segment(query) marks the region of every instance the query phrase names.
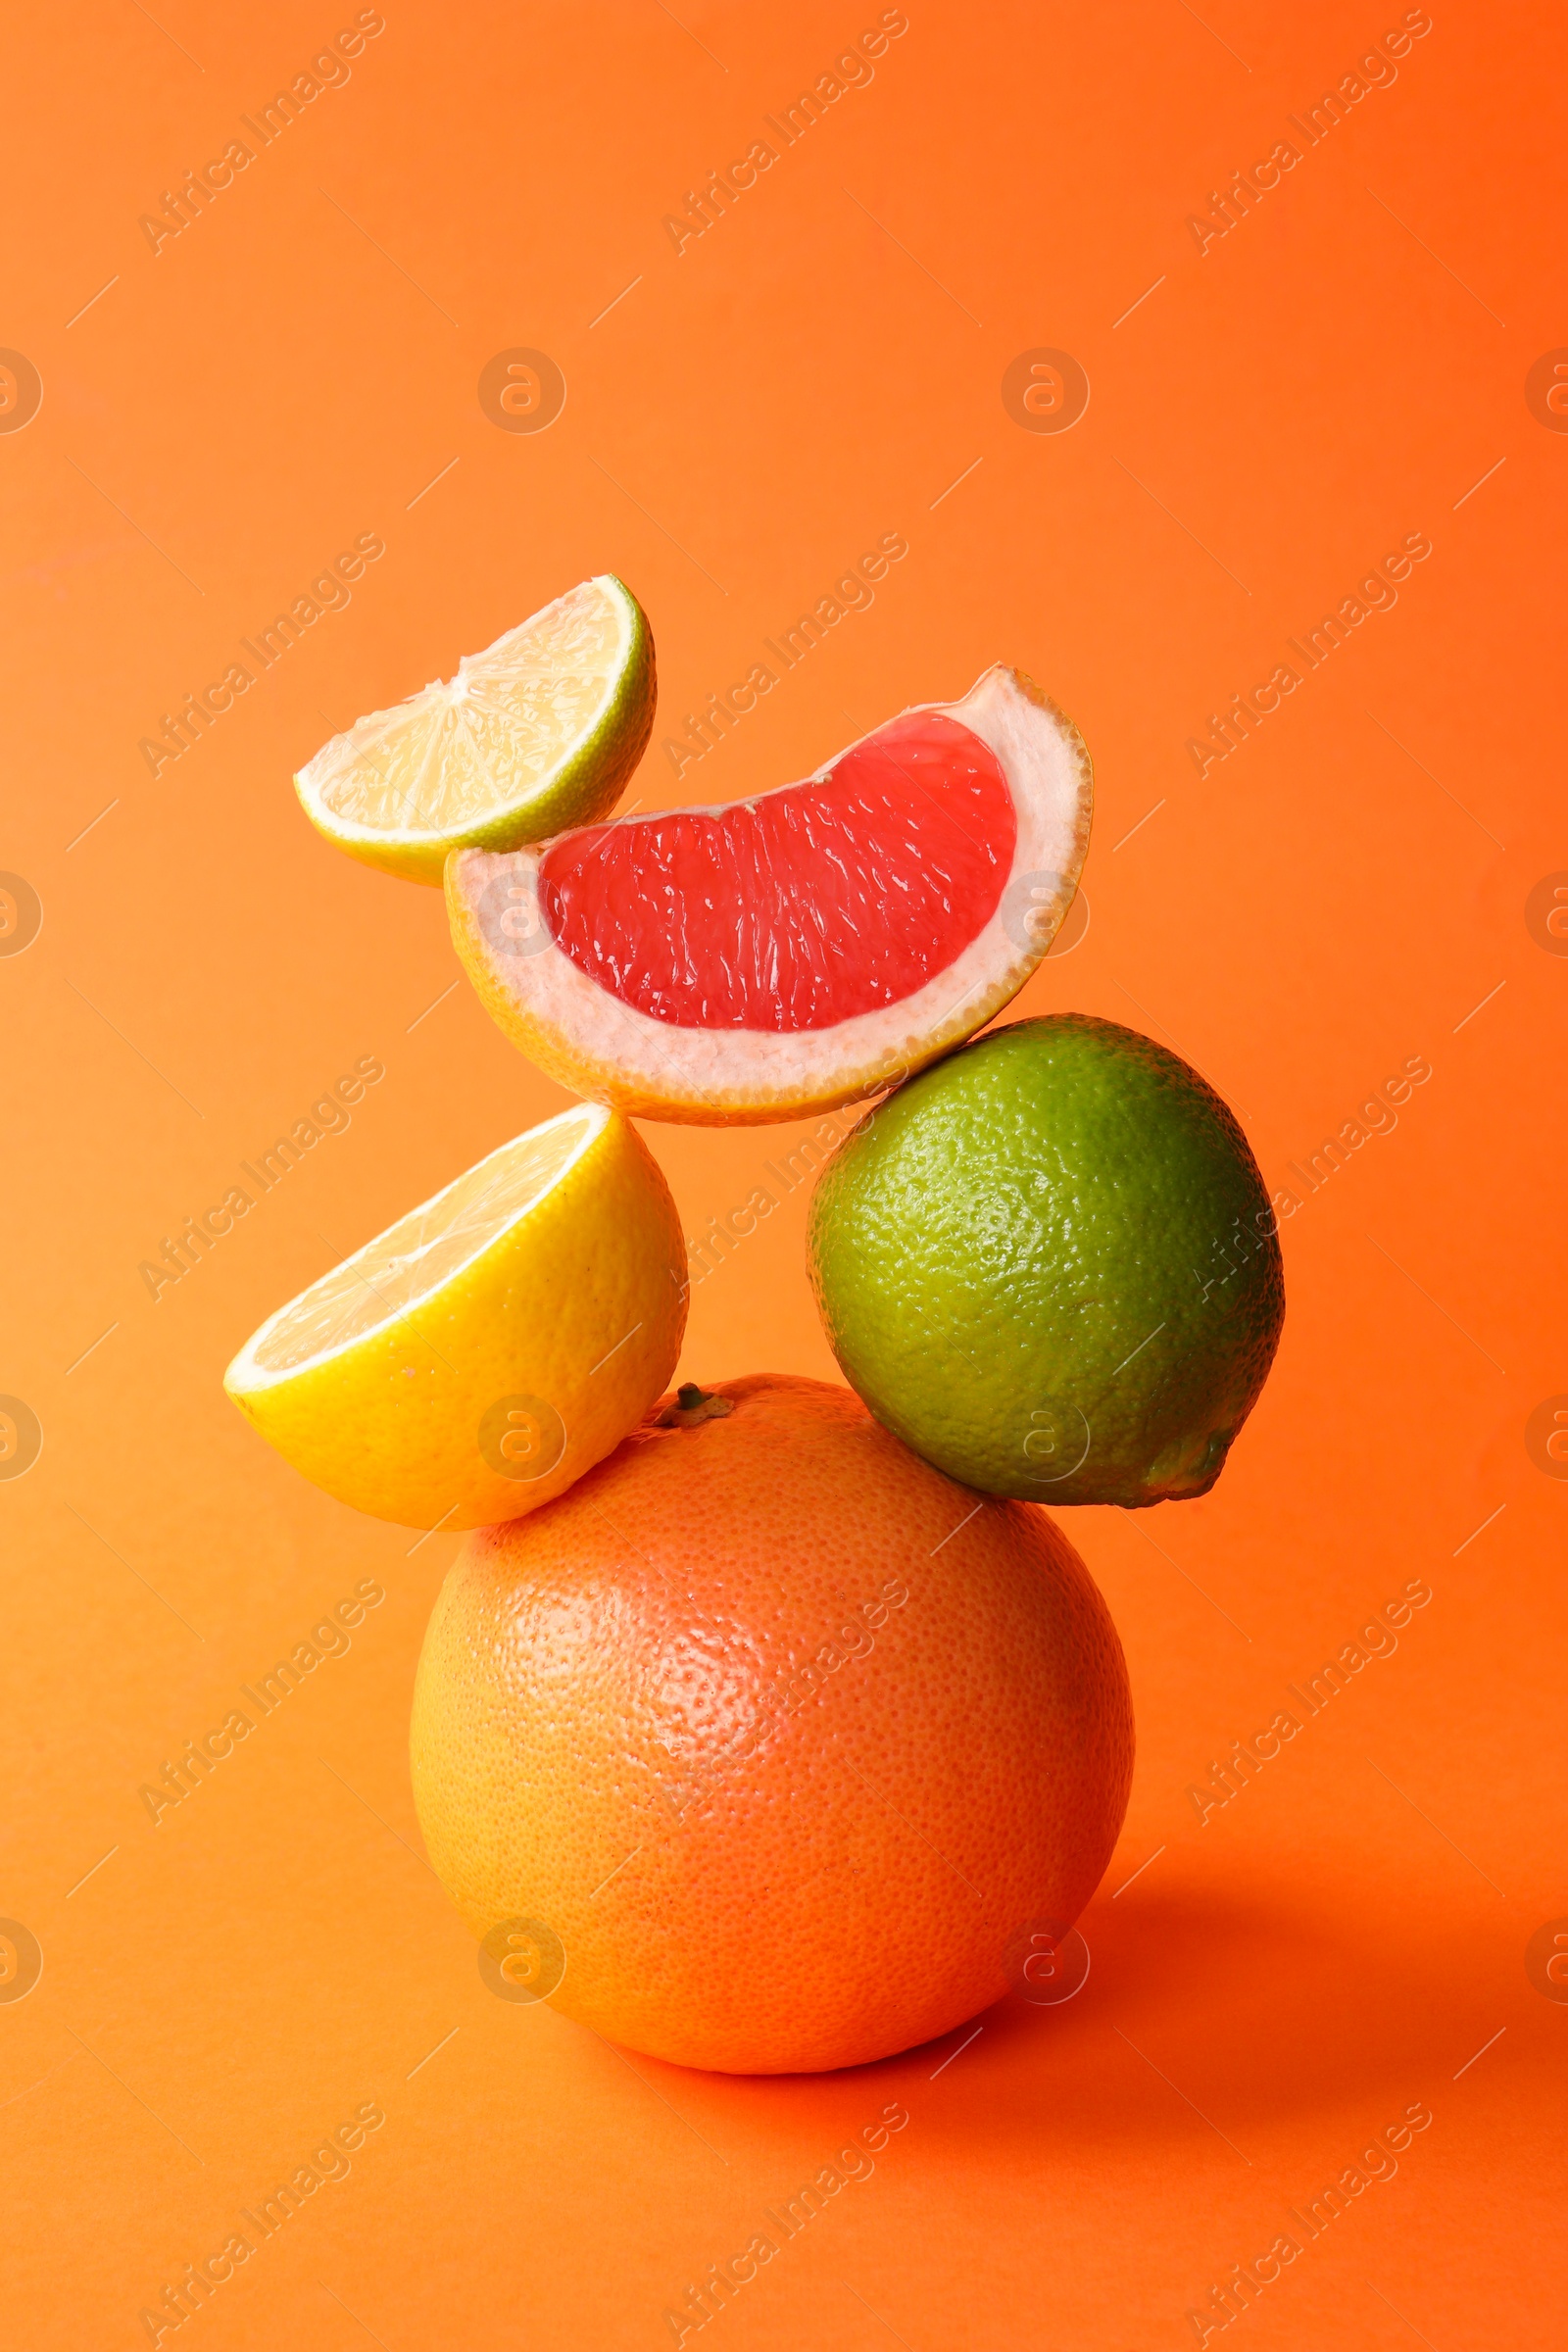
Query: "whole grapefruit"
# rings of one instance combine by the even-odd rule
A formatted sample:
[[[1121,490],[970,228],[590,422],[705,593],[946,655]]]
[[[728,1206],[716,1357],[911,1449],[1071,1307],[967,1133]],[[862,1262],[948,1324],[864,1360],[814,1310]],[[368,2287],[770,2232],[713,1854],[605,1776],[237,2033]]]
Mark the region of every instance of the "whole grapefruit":
[[[470,1535],[436,1602],[418,1668],[412,1730],[414,1791],[431,1862],[478,1937],[492,1988],[512,1998],[539,1997],[612,2039],[673,2062],[731,2072],[814,2071],[866,2062],[937,2036],[1003,1994],[1032,1928],[1072,1922],[1100,1881],[1123,1819],[1134,1734],[1125,1662],[1106,1607],[1076,1551],[1037,1505],[977,1495],[912,1454],[846,1389],[798,1378],[760,1376],[680,1393],[562,1496],[528,1517]]]

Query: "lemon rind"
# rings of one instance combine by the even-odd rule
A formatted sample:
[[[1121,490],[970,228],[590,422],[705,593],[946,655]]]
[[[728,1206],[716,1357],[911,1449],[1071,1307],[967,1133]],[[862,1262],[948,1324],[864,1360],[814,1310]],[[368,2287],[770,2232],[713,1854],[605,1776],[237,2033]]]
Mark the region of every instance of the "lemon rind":
[[[268,1317],[230,1362],[223,1379],[224,1390],[233,1397],[258,1396],[298,1381],[368,1344],[462,1280],[554,1194],[603,1135],[615,1113],[604,1105],[579,1102],[524,1132],[530,1141],[572,1119],[583,1122],[582,1140],[546,1183],[431,1289],[323,1349],[293,1364],[270,1370],[256,1360],[267,1338],[290,1318],[320,1284],[377,1250],[399,1224],[432,1209],[457,1187],[526,1139],[514,1136],[451,1181],[423,1202],[407,1211]]]

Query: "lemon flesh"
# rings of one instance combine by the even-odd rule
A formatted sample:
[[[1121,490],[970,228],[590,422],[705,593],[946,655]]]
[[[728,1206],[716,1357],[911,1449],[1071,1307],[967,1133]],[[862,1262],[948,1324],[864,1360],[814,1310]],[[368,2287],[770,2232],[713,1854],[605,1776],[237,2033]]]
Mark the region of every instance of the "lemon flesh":
[[[466,1528],[522,1515],[561,1492],[614,1447],[665,1389],[676,1361],[685,1318],[685,1251],[676,1210],[662,1173],[633,1128],[616,1113],[584,1103],[509,1142],[271,1315],[230,1364],[224,1385],[232,1399],[290,1464],[332,1494],[372,1515],[411,1525]]]
[[[1197,1071],[1146,1036],[1084,1014],[1024,1020],[968,1045],[907,1082],[854,1129],[821,1176],[809,1214],[810,1272],[829,1339],[848,1379],[880,1421],[938,1468],[980,1490],[1051,1505],[1089,1502],[1134,1507],[1206,1493],[1263,1384],[1285,1311],[1281,1257],[1269,1197],[1245,1137],[1229,1109]]]
[[[294,779],[303,807],[319,831],[354,857],[406,878],[439,885],[445,858],[456,849],[509,850],[610,812],[649,741],[656,700],[655,657],[650,627],[636,600],[617,578],[603,574],[578,585],[478,654],[464,657],[453,678],[431,684],[394,708],[365,716],[319,751]]]

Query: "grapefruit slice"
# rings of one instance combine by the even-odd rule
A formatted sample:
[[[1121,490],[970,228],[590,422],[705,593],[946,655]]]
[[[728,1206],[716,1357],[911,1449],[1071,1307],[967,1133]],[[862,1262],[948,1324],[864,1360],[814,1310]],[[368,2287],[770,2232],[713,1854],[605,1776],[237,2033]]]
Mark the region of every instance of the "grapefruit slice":
[[[294,779],[302,806],[319,831],[354,858],[405,878],[439,886],[446,856],[463,846],[504,850],[608,814],[642,756],[653,724],[657,691],[653,636],[638,601],[614,575],[600,575],[579,584],[477,654],[463,657],[454,678],[429,684],[400,705],[363,717],[318,752]]]
[[[679,809],[582,827],[503,855],[465,849],[447,859],[446,890],[454,941],[482,1001],[511,1039],[565,1087],[634,1115],[702,1125],[790,1120],[887,1089],[978,1030],[1016,994],[1044,956],[1072,900],[1087,848],[1092,799],[1091,759],[1076,728],[1028,678],[997,665],[958,703],[915,707],[865,737],[807,780],[728,807]]]

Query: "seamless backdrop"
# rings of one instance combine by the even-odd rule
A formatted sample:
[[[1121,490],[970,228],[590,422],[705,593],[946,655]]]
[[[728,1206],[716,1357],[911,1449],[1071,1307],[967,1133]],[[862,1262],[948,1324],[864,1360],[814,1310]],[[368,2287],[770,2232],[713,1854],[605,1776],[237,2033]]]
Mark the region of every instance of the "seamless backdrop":
[[[1568,448],[1561,19],[1553,9],[1150,0],[1109,8],[621,0],[503,8],[84,0],[7,30],[9,256],[0,341],[0,479],[6,506],[0,1007],[7,1052],[0,1447],[5,1777],[0,1994],[10,2331],[29,2347],[659,2345],[719,2338],[737,2346],[1176,2346],[1241,2330],[1255,2347],[1542,2347],[1559,2338],[1568,1922],[1561,1722],[1568,1390],[1561,1295],[1561,1013],[1568,927],[1555,614]],[[1237,1106],[1282,1210],[1290,1313],[1275,1374],[1216,1491],[1200,1503],[1069,1517],[1129,1650],[1141,1752],[1123,1844],[1083,1925],[1093,1967],[1071,2002],[1004,2005],[935,2048],[831,2079],[726,2081],[625,2056],[543,2008],[495,1999],[418,1844],[404,1744],[414,1660],[455,1541],[362,1521],[298,1481],[224,1402],[221,1367],[275,1303],[563,1097],[501,1039],[458,975],[437,895],[356,868],[310,831],[289,777],[333,730],[435,677],[587,572],[624,574],[653,617],[662,683],[656,736],[627,801],[725,800],[801,775],[906,702],[956,696],[995,659],[1031,670],[1084,728],[1100,787],[1083,913],[1014,1009],[1077,1006],[1148,1030],[1193,1059]],[[683,1377],[832,1372],[803,1276],[812,1129],[720,1132],[646,1127],[698,1250]],[[343,1602],[343,1642],[178,1804],[140,1794]],[[726,2304],[702,2284],[824,2167],[844,2182]],[[186,1226],[241,1187],[257,1197],[204,1250]],[[317,2184],[283,2226],[247,2222],[302,2167]],[[855,2179],[837,2153],[891,2113],[906,2118]],[[710,704],[761,664],[772,683],[725,728]],[[1263,1764],[1236,1758],[1284,1710],[1301,1727]],[[266,1190],[241,1173],[289,1135],[298,1159]]]

